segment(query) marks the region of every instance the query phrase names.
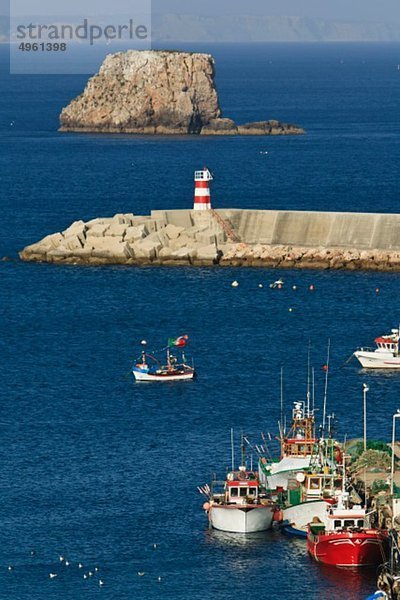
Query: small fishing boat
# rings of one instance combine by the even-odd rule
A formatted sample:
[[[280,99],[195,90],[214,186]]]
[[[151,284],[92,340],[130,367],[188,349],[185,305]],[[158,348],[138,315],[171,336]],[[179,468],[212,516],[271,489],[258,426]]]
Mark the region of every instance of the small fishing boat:
[[[275,505],[263,490],[258,479],[258,473],[247,470],[245,466],[240,466],[238,470],[229,472],[225,481],[213,481],[211,487],[205,490],[208,494],[208,500],[202,505],[209,518],[210,526],[218,530],[235,533],[251,533],[265,531],[271,528],[275,509]],[[200,491],[205,488],[199,488]]]
[[[185,335],[177,338],[169,339],[167,346],[164,350],[166,353],[166,358],[164,364],[153,354],[148,353],[144,349],[132,368],[132,372],[136,381],[142,382],[155,381],[160,381],[164,382],[192,380],[195,376],[195,370],[193,366],[188,365],[185,354],[183,349],[186,345],[189,336]],[[142,341],[143,346],[147,345],[147,341]],[[176,352],[170,349],[175,348]]]
[[[231,471],[227,473],[225,480],[213,479],[211,486],[207,485],[197,489],[207,498],[203,507],[208,517],[210,526],[218,530],[233,533],[253,533],[265,531],[271,528],[276,506],[260,482],[258,472],[253,470],[251,460],[251,468],[247,469],[245,459],[245,439],[243,435],[241,441],[241,466],[235,471],[235,464],[233,430],[231,430],[231,442],[232,464]]]
[[[310,555],[318,562],[339,567],[359,567],[376,566],[386,561],[389,545],[389,536],[386,530],[371,528],[369,516],[364,508],[359,505],[350,506],[349,499],[349,493],[343,490],[338,497],[337,506],[328,509],[324,522],[316,518],[308,525],[307,542],[307,549]]]
[[[392,329],[390,334],[381,336],[375,339],[376,348],[360,348],[353,354],[359,361],[363,368],[376,369],[400,369],[399,338],[399,329]]]

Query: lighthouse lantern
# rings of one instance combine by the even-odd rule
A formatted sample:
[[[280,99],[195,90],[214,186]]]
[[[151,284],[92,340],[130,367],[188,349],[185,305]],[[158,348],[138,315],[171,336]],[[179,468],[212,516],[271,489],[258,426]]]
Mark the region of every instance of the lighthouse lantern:
[[[209,182],[213,180],[213,176],[207,167],[203,168],[205,169],[199,171],[195,171],[194,179],[195,181],[194,210],[204,210],[211,209],[211,200],[210,187]]]

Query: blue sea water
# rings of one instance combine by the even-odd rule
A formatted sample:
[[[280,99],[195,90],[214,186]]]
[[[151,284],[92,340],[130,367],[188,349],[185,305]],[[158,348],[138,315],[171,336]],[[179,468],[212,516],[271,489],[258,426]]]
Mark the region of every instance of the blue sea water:
[[[196,486],[207,482],[214,471],[222,475],[230,460],[229,435],[231,426],[257,440],[261,431],[275,433],[279,410],[279,371],[284,366],[286,405],[305,396],[308,339],[312,340],[312,358],[317,374],[317,402],[321,407],[326,346],[330,337],[332,348],[328,409],[338,417],[337,436],[362,436],[362,382],[368,382],[368,436],[389,439],[392,415],[399,405],[400,376],[396,374],[365,374],[354,363],[341,367],[355,347],[398,325],[399,275],[391,274],[233,269],[94,268],[23,264],[16,259],[18,250],[49,233],[61,230],[75,220],[126,212],[145,214],[153,208],[185,208],[192,204],[193,170],[206,164],[215,172],[214,206],[382,212],[398,212],[398,166],[400,158],[400,44],[268,45],[201,47],[216,56],[218,85],[224,113],[241,122],[272,117],[304,126],[308,134],[302,137],[201,139],[61,134],[57,132],[59,110],[82,90],[85,76],[8,76],[4,48],[1,55],[0,112],[1,217],[0,222],[0,254],[13,260],[0,263],[1,336],[0,341],[1,412],[0,421],[0,598],[5,600],[158,599],[250,598],[361,599],[374,589],[374,573],[355,573],[322,568],[308,558],[303,543],[272,533],[243,537],[209,531]],[[143,337],[154,347],[179,334],[188,332],[199,375],[195,382],[160,386],[135,384],[127,374]],[[281,274],[287,283],[282,291],[271,291],[267,285]],[[98,577],[82,578],[97,565],[105,586],[99,589]],[[69,568],[58,562],[60,553],[72,561]],[[235,290],[230,284],[234,278],[241,284]]]

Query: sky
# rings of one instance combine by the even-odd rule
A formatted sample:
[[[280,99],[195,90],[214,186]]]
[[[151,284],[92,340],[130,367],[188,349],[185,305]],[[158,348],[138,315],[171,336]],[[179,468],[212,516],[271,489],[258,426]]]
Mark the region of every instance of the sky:
[[[137,12],[137,7],[145,5],[152,8],[153,12],[162,13],[211,15],[273,15],[296,16],[357,21],[390,22],[400,22],[400,0],[151,0],[67,0],[10,0],[14,14],[47,14],[52,15],[93,14],[104,15],[112,14],[125,15]],[[5,4],[8,0],[0,0],[0,7]]]

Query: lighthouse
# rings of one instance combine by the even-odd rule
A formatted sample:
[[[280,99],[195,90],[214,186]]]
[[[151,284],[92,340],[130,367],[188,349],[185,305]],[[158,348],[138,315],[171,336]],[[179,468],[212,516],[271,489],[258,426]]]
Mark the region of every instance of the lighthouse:
[[[196,210],[204,210],[211,209],[211,205],[210,184],[209,182],[213,180],[213,176],[207,167],[204,167],[204,169],[200,171],[196,171],[194,176],[195,182],[194,204],[193,209]]]

